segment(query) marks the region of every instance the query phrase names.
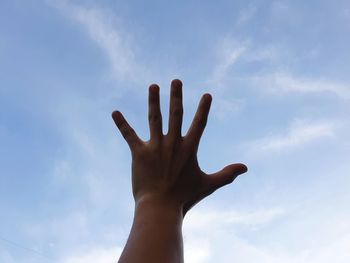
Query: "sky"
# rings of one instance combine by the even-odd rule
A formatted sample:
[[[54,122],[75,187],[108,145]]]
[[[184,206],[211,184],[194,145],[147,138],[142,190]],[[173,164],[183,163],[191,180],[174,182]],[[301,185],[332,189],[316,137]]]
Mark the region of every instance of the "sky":
[[[213,98],[207,126],[202,138],[198,154],[200,167],[207,173],[214,172],[231,163],[242,162],[248,166],[249,171],[202,201],[185,216],[183,230],[186,262],[193,263],[256,263],[296,262],[301,263],[350,263],[350,108],[350,2],[345,0],[325,1],[227,1],[134,1],[2,0],[0,4],[0,263],[68,263],[117,262],[130,230],[134,209],[131,188],[131,157],[128,146],[113,123],[111,111],[120,110],[143,140],[148,140],[147,105],[148,85],[159,83],[164,124],[168,119],[170,82],[177,77],[183,81],[184,107],[183,136],[189,127],[202,94],[209,92]]]

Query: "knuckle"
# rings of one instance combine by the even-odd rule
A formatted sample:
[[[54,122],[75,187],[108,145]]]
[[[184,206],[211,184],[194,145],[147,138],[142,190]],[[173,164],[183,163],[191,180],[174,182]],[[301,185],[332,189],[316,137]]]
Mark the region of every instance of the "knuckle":
[[[133,131],[133,129],[128,127],[125,125],[124,124],[121,128],[121,131],[124,137],[124,138],[128,138],[132,135]]]
[[[187,139],[183,140],[183,148],[185,155],[184,157],[191,157],[195,156],[196,150],[196,144],[194,140],[190,140],[189,138],[185,138]]]
[[[206,124],[206,119],[204,118],[195,118],[195,119],[194,121],[196,126],[200,128],[204,128]]]
[[[124,135],[124,138],[128,140],[131,138],[131,132],[128,130],[126,130],[123,135]]]

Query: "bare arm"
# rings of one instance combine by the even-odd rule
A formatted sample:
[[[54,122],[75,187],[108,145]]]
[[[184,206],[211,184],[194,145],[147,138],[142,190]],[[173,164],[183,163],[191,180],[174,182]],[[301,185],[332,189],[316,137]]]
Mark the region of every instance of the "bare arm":
[[[134,220],[128,240],[118,263],[179,263],[183,261],[182,220],[189,209],[201,200],[223,186],[230,183],[239,175],[247,171],[247,167],[242,164],[232,164],[213,174],[207,174],[200,169],[197,159],[197,153],[199,142],[206,125],[212,98],[210,94],[204,94],[201,99],[196,113],[190,128],[185,136],[181,136],[181,130],[183,113],[182,98],[182,84],[180,80],[172,80],[171,87],[169,121],[167,135],[162,134],[162,119],[159,100],[159,88],[155,83],[149,87],[149,114],[150,140],[145,142],[140,139],[119,111],[112,112],[112,116],[121,133],[129,145],[132,155],[132,183],[135,205]]]

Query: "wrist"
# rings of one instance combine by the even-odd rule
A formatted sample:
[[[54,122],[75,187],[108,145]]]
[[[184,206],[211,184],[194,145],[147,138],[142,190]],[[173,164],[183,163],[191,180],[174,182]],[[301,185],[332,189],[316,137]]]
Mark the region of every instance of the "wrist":
[[[177,202],[167,199],[159,195],[144,195],[136,200],[135,201],[135,217],[149,218],[158,222],[164,222],[171,223],[182,224],[183,216],[183,209],[182,205]]]

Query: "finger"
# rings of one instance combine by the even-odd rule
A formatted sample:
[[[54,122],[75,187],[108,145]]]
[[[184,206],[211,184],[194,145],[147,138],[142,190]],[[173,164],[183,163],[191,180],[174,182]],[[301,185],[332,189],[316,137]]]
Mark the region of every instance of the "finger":
[[[162,133],[162,118],[160,108],[159,87],[158,85],[154,84],[152,84],[149,88],[149,95],[148,104],[149,102],[148,111],[148,116],[151,140],[159,139],[163,134]]]
[[[169,116],[168,133],[170,137],[175,138],[181,137],[181,131],[183,115],[182,93],[182,83],[179,79],[175,79],[171,82],[170,103],[169,112]]]
[[[232,183],[236,177],[243,173],[247,172],[248,169],[246,165],[239,163],[235,164],[232,164],[225,167],[221,170],[215,173],[210,174],[206,176],[207,184],[208,182],[209,187],[215,190],[222,187],[223,186]]]
[[[197,148],[198,147],[200,139],[202,135],[206,125],[210,108],[212,99],[211,94],[207,93],[202,96],[202,97],[199,103],[195,116],[187,133],[186,136],[190,142],[194,144]]]
[[[128,144],[131,150],[135,150],[133,149],[142,143],[142,142],[134,130],[128,123],[120,111],[115,111],[112,113],[112,117],[116,125],[120,131],[122,135]]]

